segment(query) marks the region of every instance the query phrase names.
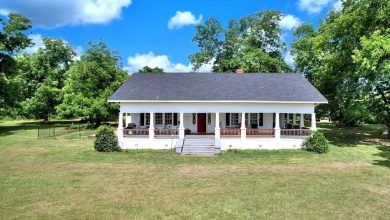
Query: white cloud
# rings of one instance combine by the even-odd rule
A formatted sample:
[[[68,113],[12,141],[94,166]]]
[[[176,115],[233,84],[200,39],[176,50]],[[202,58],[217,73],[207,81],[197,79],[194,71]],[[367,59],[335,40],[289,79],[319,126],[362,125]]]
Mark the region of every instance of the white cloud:
[[[189,11],[183,11],[185,12],[180,11],[176,11],[176,14],[169,20],[168,24],[168,28],[171,29],[176,29],[180,28],[184,26],[191,25],[196,25],[200,23],[202,21],[203,17],[202,15],[198,15],[200,16],[197,18]]]
[[[28,36],[32,41],[34,45],[33,45],[30,47],[24,49],[23,52],[25,52],[31,55],[32,54],[38,51],[38,49],[44,47],[43,38],[41,34],[32,34]]]
[[[84,54],[84,50],[83,46],[77,46],[73,48],[75,49],[74,50],[76,54],[76,55],[74,59],[75,60],[80,60],[81,56]]]
[[[287,51],[287,52],[284,57],[285,62],[290,66],[291,66],[291,67],[295,65],[294,56],[293,57],[290,51]]]
[[[301,25],[302,23],[302,21],[298,18],[292,15],[288,14],[286,15],[284,15],[279,23],[282,29],[286,29],[291,30]]]
[[[9,10],[2,8],[0,8],[0,15],[7,16],[9,16],[7,15],[11,12]]]
[[[54,0],[50,1],[44,0],[2,0],[2,3],[0,7],[0,13],[15,12],[21,13],[23,15],[32,19],[33,25],[38,26],[51,27],[55,27],[67,25],[92,24],[104,24],[120,17],[122,9],[127,7],[131,4],[131,0]]]
[[[136,54],[133,56],[128,57],[127,61],[127,65],[124,69],[130,73],[137,72],[145,66],[148,66],[152,68],[158,67],[164,69],[164,72],[191,72],[193,67],[191,64],[186,65],[181,63],[173,63],[167,55],[156,55],[151,51],[144,54]],[[210,72],[212,67],[212,63],[201,66],[202,67],[197,71],[202,72]]]
[[[45,47],[43,40],[43,36],[40,34],[32,34],[27,36],[32,40],[33,44],[31,47],[26,48],[22,51],[31,55],[34,53],[35,53],[41,48]],[[83,46],[77,46],[72,48],[75,51],[76,55],[74,59],[75,60],[80,60],[80,58],[84,52],[84,50]],[[61,40],[65,43],[69,44],[70,43],[65,40]]]
[[[324,8],[330,4],[330,3],[335,0],[299,0],[298,3],[299,9],[303,11],[307,11],[309,14],[313,14],[321,12],[323,8]]]
[[[337,12],[338,12],[342,11],[343,7],[342,3],[343,4],[344,3],[340,0],[337,0],[333,5],[333,10]]]

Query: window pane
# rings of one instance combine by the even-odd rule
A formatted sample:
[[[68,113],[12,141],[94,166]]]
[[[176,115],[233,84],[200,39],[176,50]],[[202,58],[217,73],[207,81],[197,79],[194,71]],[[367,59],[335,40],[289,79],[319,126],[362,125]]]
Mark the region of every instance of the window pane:
[[[156,113],[155,116],[156,125],[162,125],[163,123],[163,116],[162,118],[163,114],[161,113]]]
[[[250,116],[250,127],[252,128],[256,128],[258,127],[257,118],[257,113],[251,113]]]
[[[166,113],[165,116],[165,124],[168,125],[172,125],[172,113]]]
[[[239,118],[238,113],[232,113],[231,116],[231,126],[237,126],[239,123]]]
[[[150,125],[150,113],[146,113],[146,125]]]
[[[211,113],[208,113],[207,115],[208,125],[211,125]]]

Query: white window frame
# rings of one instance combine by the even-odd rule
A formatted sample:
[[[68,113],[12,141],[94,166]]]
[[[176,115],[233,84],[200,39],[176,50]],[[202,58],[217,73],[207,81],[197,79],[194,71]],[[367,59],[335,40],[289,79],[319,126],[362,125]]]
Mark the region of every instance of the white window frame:
[[[238,126],[239,124],[239,120],[240,116],[239,118],[239,113],[230,113],[230,125],[231,127]],[[233,115],[237,117],[238,118],[236,118],[233,120]],[[233,123],[233,121],[236,122],[236,124]]]
[[[150,113],[146,113],[144,114],[145,116],[145,126],[150,126]]]
[[[165,113],[165,120],[164,118],[165,125],[173,125],[173,113]],[[169,120],[170,118],[170,122],[166,120]],[[168,116],[170,117],[167,117]]]
[[[155,113],[155,124],[158,125],[163,125],[163,113]]]
[[[252,123],[256,123],[257,127],[259,126],[259,122],[258,120],[259,116],[258,113],[249,113],[249,127],[251,127]]]

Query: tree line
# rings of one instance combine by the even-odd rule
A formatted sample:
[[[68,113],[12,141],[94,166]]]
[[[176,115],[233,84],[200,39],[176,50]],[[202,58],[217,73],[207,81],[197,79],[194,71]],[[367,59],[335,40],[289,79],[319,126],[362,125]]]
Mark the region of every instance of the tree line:
[[[52,117],[72,119],[79,118],[97,125],[117,115],[119,105],[107,103],[108,98],[126,79],[128,75],[122,68],[117,52],[111,50],[101,41],[89,42],[88,48],[81,57],[77,58],[74,50],[68,43],[61,39],[49,38],[43,38],[43,46],[37,52],[30,54],[21,52],[32,45],[32,41],[24,33],[31,28],[31,21],[18,14],[10,13],[7,20],[0,20],[1,27],[0,42],[0,117],[21,117],[47,120]]]

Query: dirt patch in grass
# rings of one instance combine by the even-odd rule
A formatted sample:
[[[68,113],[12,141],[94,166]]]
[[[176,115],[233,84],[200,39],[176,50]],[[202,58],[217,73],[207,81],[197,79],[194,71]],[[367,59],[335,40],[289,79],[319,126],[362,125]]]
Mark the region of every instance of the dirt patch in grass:
[[[367,185],[363,185],[363,188],[368,191],[372,193],[377,194],[383,196],[390,196],[390,188],[388,187],[379,186]]]

